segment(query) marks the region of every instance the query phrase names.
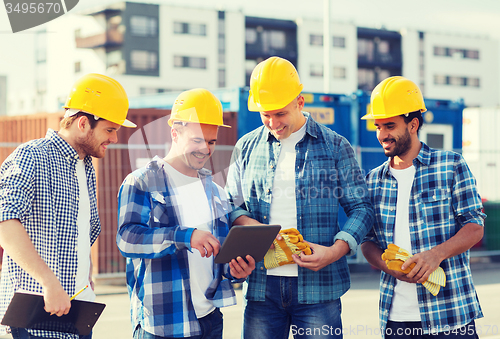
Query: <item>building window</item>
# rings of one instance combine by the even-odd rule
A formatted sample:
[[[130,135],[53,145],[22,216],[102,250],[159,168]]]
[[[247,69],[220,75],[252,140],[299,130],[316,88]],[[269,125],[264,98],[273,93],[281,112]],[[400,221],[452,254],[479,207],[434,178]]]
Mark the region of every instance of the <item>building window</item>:
[[[193,35],[206,36],[206,24],[189,23],[181,22],[174,22],[174,33],[177,34],[188,34]]]
[[[323,77],[323,65],[321,64],[311,64],[310,71],[310,76],[313,77]]]
[[[473,50],[456,48],[452,48],[440,46],[434,46],[434,55],[436,56],[440,56],[451,57],[460,59],[464,58],[465,59],[474,59],[478,60],[479,58],[479,51],[477,50]]]
[[[272,31],[267,31],[263,33],[264,44],[266,44],[265,40],[268,39],[268,44],[271,48],[280,49],[285,49],[286,45],[286,35],[284,31],[270,30]]]
[[[333,78],[340,79],[345,79],[346,77],[346,68],[344,67],[333,67]]]
[[[130,17],[131,35],[136,36],[146,37],[151,36],[157,36],[157,19],[152,17],[134,15]]]
[[[364,90],[372,90],[375,86],[375,71],[372,69],[367,69],[359,68],[358,71],[358,88]]]
[[[158,59],[157,52],[148,51],[140,50],[132,50],[130,55],[131,59],[131,68],[135,70],[142,71],[147,71],[156,70],[158,67]]]
[[[198,57],[178,56],[174,56],[174,67],[179,68],[189,68],[206,69],[206,58],[202,57]]]
[[[364,61],[373,61],[374,59],[374,42],[373,40],[363,39],[358,39],[358,59],[360,59]]]
[[[246,43],[249,44],[253,44],[257,42],[257,32],[255,28],[246,28],[245,33],[246,39]]]
[[[310,45],[313,46],[323,46],[323,35],[317,34],[310,34]]]
[[[449,76],[443,75],[434,75],[434,84],[439,85],[461,86],[462,87],[480,87],[480,80],[479,78],[471,77]]]
[[[226,86],[226,80],[225,82],[226,75],[226,73],[225,69],[219,69],[218,72],[218,87],[221,88]]]
[[[341,48],[345,48],[345,37],[333,36],[333,47]]]
[[[75,73],[77,73],[81,72],[81,62],[75,62],[74,69]]]

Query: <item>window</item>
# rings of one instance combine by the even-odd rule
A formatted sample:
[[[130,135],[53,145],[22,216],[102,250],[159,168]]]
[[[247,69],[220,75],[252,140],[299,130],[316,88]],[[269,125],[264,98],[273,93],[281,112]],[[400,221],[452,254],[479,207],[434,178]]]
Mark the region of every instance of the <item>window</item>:
[[[374,41],[366,39],[358,39],[358,58],[363,60],[366,61],[373,61],[374,57]]]
[[[333,36],[333,47],[341,48],[345,48],[345,37]]]
[[[337,79],[345,79],[346,77],[346,68],[344,67],[333,67],[333,77]]]
[[[480,80],[479,78],[469,77],[453,76],[439,75],[434,75],[434,84],[439,85],[449,85],[453,86],[472,87],[480,87]]]
[[[179,68],[191,68],[206,69],[206,58],[202,57],[198,57],[178,56],[174,56],[174,67]]]
[[[135,70],[144,71],[156,70],[158,67],[158,57],[156,52],[140,50],[131,50],[131,68]]]
[[[310,34],[310,45],[313,46],[323,46],[323,35],[319,34]],[[334,43],[335,45],[335,42]]]
[[[257,39],[257,32],[255,28],[246,28],[245,33],[246,39],[246,43],[248,44],[252,44],[256,43]]]
[[[188,34],[193,35],[206,36],[206,25],[204,24],[192,23],[178,22],[174,22],[174,33],[177,34]]]
[[[218,87],[221,88],[226,86],[226,73],[225,69],[219,69],[218,72]]]
[[[323,77],[323,65],[321,64],[311,64],[310,71],[310,76],[313,77]]]
[[[75,62],[74,72],[77,73],[81,72],[81,62]]]
[[[467,81],[467,86],[474,87],[480,87],[480,79],[478,78],[468,78]]]
[[[270,47],[278,49],[284,49],[286,46],[286,37],[285,32],[281,31],[271,30],[269,33],[269,37]]]
[[[157,19],[152,17],[133,15],[130,19],[131,31],[131,35],[144,37],[151,36],[157,36]]]
[[[372,69],[365,69],[359,68],[358,71],[358,89],[367,90],[372,90],[375,86],[375,71]]]
[[[434,55],[437,56],[454,57],[452,58],[461,59],[463,58],[468,59],[479,59],[479,51],[477,50],[473,50],[457,48],[453,48],[440,46],[434,46]]]

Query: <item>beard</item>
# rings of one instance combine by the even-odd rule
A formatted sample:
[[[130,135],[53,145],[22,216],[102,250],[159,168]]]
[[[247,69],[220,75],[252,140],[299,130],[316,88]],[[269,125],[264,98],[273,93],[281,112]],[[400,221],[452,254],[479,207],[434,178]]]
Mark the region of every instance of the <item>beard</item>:
[[[101,149],[101,143],[99,143],[95,137],[94,130],[91,129],[85,137],[79,140],[78,145],[79,148],[87,155],[89,155],[96,158],[103,158],[105,154],[105,151]]]
[[[401,157],[408,153],[411,147],[411,138],[410,134],[407,129],[406,131],[405,129],[405,134],[401,136],[396,139],[392,139],[386,138],[381,142],[392,141],[394,142],[394,148],[391,150],[385,150],[384,148],[384,152],[387,157],[391,157],[397,156]]]

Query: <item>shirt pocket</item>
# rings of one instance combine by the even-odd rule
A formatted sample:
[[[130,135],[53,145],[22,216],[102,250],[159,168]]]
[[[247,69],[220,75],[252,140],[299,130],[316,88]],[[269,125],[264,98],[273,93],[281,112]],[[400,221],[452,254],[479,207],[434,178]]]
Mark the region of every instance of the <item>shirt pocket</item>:
[[[157,191],[153,191],[155,192],[151,192],[151,204],[152,202],[151,211],[152,211],[151,216],[151,223],[154,227],[158,227],[167,226],[169,220],[167,210],[167,204],[170,200],[170,198],[165,196]]]
[[[451,205],[451,197],[449,189],[441,188],[436,189],[432,189],[421,192],[421,197],[423,218],[428,227],[445,224],[449,222]]]

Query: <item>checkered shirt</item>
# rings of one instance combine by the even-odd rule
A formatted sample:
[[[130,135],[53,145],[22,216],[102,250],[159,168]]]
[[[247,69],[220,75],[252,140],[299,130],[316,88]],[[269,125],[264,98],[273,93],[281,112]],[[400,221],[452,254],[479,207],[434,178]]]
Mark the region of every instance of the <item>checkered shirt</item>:
[[[144,168],[138,169],[126,177],[118,193],[119,209],[117,244],[120,251],[127,259],[127,280],[129,295],[131,299],[131,317],[133,328],[140,324],[143,329],[158,336],[167,337],[189,337],[202,334],[192,303],[189,278],[190,268],[188,264],[188,251],[192,251],[190,241],[194,229],[179,225],[179,219],[174,190],[164,169],[162,160],[156,157]],[[214,235],[222,244],[228,232],[228,203],[224,190],[214,183],[207,169],[199,172],[214,217],[209,229],[213,230]],[[214,278],[205,294],[215,307],[230,306],[236,304],[236,297],[231,285],[228,265],[214,264]],[[196,206],[193,206],[193,213],[196,213]]]
[[[485,216],[481,211],[482,207],[481,199],[476,189],[476,182],[462,156],[456,153],[432,149],[422,142],[421,150],[413,162],[416,170],[409,203],[409,220],[411,241],[413,252],[418,253],[429,250],[453,237],[465,224],[472,223],[483,225]],[[445,331],[463,326],[483,316],[473,283],[469,263],[469,251],[445,260],[440,264],[446,275],[446,287],[442,288],[438,295],[434,296],[420,284],[417,285],[418,299],[424,333]],[[374,242],[383,250],[393,241],[396,214],[397,182],[390,172],[388,161],[370,172],[367,177],[367,182],[375,212],[375,225],[364,240]],[[385,330],[391,305],[396,279],[382,271],[380,286],[380,326]]]
[[[307,118],[305,135],[296,145],[295,189],[297,214],[297,227],[305,240],[324,246],[332,246],[337,239],[346,240],[351,250],[350,254],[354,254],[373,221],[373,211],[369,198],[365,181],[355,157],[354,151],[346,139],[328,128],[315,122],[308,113],[303,112]],[[228,175],[226,190],[235,209],[231,214],[231,222],[244,214],[264,224],[268,224],[273,193],[273,185],[281,144],[269,131],[266,127],[262,126],[240,138],[236,145]],[[350,277],[346,257],[344,257],[316,272],[298,266],[298,301],[303,304],[312,304],[332,301],[341,297],[350,288]],[[254,301],[265,301],[265,294],[267,273],[262,260],[249,277],[247,299]],[[338,212],[341,205],[349,218],[341,229],[338,222]]]
[[[55,273],[68,295],[75,294],[75,281],[77,270],[77,245],[78,229],[77,225],[79,188],[76,171],[78,156],[75,150],[54,131],[49,129],[45,138],[34,140],[21,145],[5,160],[0,169],[0,222],[17,218],[23,225],[40,256]],[[20,289],[38,293],[43,293],[41,285],[22,269],[4,252],[3,263],[0,286],[0,318],[2,318],[15,291]],[[87,156],[84,161],[89,191],[91,218],[91,244],[95,241],[100,231],[100,223],[97,210],[96,187],[96,178],[91,157]],[[49,338],[78,338],[78,335],[48,331],[28,330],[34,335]],[[0,329],[3,335],[7,329],[4,325]]]

